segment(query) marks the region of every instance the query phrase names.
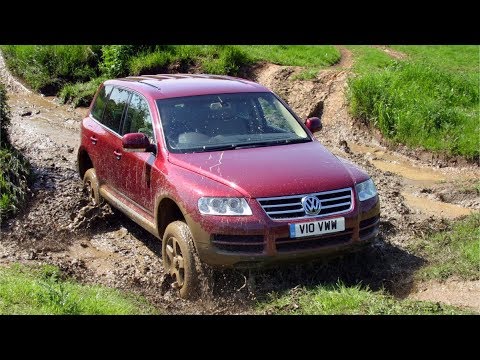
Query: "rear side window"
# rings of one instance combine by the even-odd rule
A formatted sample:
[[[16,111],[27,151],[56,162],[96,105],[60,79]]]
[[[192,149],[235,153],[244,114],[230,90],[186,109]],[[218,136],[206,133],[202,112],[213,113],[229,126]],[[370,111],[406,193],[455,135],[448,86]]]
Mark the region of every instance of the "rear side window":
[[[91,114],[96,120],[101,121],[106,102],[106,100],[113,86],[109,85],[105,85],[107,86],[103,86],[98,95],[92,108]]]
[[[126,113],[122,135],[128,133],[134,133],[138,132],[143,133],[149,138],[151,142],[154,142],[152,119],[150,115],[149,106],[147,102],[144,98],[137,94],[133,93]]]
[[[107,102],[105,110],[101,122],[106,126],[115,132],[120,133],[120,125],[123,113],[129,97],[131,93],[125,89],[114,87]]]

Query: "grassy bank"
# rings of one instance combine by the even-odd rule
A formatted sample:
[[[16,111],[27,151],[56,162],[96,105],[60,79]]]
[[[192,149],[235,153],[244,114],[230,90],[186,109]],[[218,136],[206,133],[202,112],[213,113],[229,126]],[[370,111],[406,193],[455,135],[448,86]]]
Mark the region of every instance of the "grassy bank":
[[[64,46],[11,46],[1,46],[8,67],[16,75],[23,79],[32,88],[45,94],[58,95],[65,102],[70,102],[77,106],[84,106],[89,104],[98,86],[104,79],[132,75],[194,71],[215,74],[239,75],[244,67],[256,62],[266,61],[284,65],[306,66],[305,77],[314,76],[321,67],[333,64],[340,59],[340,52],[333,46],[259,46],[191,45],[150,45]]]
[[[101,46],[79,45],[24,45],[20,46],[12,45],[6,45],[1,47],[6,63],[10,70],[17,76],[21,78],[34,90],[39,91],[47,95],[54,95],[58,93],[64,85],[77,82],[84,82],[96,77],[99,75],[99,63],[101,59]]]
[[[298,288],[282,294],[271,294],[269,298],[257,305],[258,312],[272,314],[317,315],[401,315],[452,314],[463,314],[468,313],[461,309],[437,303],[403,300],[398,300],[380,291],[374,292],[360,286],[348,287],[340,283],[335,285],[322,285],[312,288]]]
[[[441,280],[453,276],[467,280],[480,280],[480,214],[477,213],[469,216],[463,220],[451,224],[448,230],[428,235],[414,242],[410,249],[417,254],[421,255],[427,259],[428,264],[419,270],[417,277],[422,280],[431,279],[437,279]]]
[[[96,285],[82,285],[69,280],[62,279],[62,275],[58,268],[49,265],[41,266],[25,266],[16,264],[8,267],[0,267],[0,314],[67,314],[71,315],[80,314],[152,314],[156,313],[155,309],[142,298],[111,289]]]
[[[23,205],[27,197],[28,185],[30,178],[30,167],[28,161],[17,151],[11,145],[9,140],[8,131],[10,123],[10,116],[6,96],[6,91],[0,82],[0,223],[7,218],[19,210]]]
[[[403,46],[395,48],[408,56],[403,60],[392,59],[380,49],[356,47],[352,49],[356,59],[355,68],[356,76],[351,79],[349,85],[349,99],[351,112],[354,117],[379,128],[383,135],[394,142],[403,143],[412,147],[419,147],[452,155],[460,155],[473,160],[479,158],[480,152],[479,94],[480,72],[478,66],[480,60],[478,46]]]

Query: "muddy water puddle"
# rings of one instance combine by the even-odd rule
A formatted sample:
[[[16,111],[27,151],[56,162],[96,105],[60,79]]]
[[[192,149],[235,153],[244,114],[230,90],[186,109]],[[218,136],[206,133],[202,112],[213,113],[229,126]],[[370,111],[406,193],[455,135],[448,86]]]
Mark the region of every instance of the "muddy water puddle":
[[[412,194],[406,192],[402,192],[402,197],[403,195],[408,206],[419,211],[423,214],[430,216],[432,215],[434,216],[451,219],[472,214],[474,211],[471,209],[466,208],[459,205],[447,203],[431,199],[424,197],[416,196]]]
[[[86,108],[73,108],[60,105],[55,97],[43,97],[32,93],[28,94],[17,94],[13,93],[9,95],[9,103],[12,108],[24,109],[18,114],[31,112],[31,115],[22,115],[26,118],[42,118],[49,121],[59,121],[59,124],[72,128],[78,128],[82,118],[86,116],[88,109]]]
[[[348,144],[354,153],[366,154],[370,154],[371,158],[369,159],[374,166],[383,171],[388,171],[394,173],[411,182],[419,182],[419,184],[432,184],[438,182],[447,180],[448,177],[438,170],[413,165],[408,161],[397,155],[387,152],[380,148],[355,144]]]
[[[444,169],[436,169],[424,166],[422,167],[416,165],[401,156],[397,155],[379,147],[360,145],[352,143],[348,145],[354,153],[365,155],[368,160],[377,168],[383,171],[388,171],[400,176],[403,187],[401,193],[409,207],[420,214],[428,216],[434,216],[452,219],[471,214],[474,210],[457,204],[453,204],[441,201],[424,196],[419,195],[422,189],[433,189],[440,184],[456,179],[480,179],[480,171],[471,170],[463,172],[455,169],[456,173],[452,173],[452,170]]]

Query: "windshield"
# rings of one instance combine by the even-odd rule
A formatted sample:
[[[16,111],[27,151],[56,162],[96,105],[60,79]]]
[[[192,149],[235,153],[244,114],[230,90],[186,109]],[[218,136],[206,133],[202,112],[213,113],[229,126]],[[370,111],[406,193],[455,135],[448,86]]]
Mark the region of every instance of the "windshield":
[[[250,147],[270,146],[311,141],[309,136],[295,118],[273,94],[263,92],[261,93],[245,93],[206,95],[175,98],[157,100],[167,146],[171,152],[179,153],[236,149]]]

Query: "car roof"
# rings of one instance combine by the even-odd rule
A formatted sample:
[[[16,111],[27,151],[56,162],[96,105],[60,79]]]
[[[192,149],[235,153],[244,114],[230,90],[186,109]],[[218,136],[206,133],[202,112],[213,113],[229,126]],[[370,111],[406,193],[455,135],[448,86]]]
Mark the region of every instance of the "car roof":
[[[160,74],[154,75],[131,76],[123,78],[105,81],[104,85],[110,85],[125,86],[134,90],[138,91],[155,99],[163,99],[188,96],[228,93],[257,92],[270,92],[270,90],[254,82],[244,79],[233,77],[220,75],[200,74]]]

